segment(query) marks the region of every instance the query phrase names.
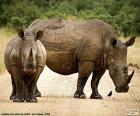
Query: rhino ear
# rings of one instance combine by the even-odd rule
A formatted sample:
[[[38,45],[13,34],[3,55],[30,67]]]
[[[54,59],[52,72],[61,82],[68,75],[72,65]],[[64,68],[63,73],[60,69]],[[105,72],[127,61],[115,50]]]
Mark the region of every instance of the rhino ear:
[[[35,37],[35,40],[37,40],[43,36],[43,31],[38,31]]]
[[[135,41],[135,38],[137,37],[134,37],[136,36],[132,37],[127,41],[125,43],[126,46],[128,47],[133,45]]]
[[[24,31],[21,29],[19,29],[18,31],[18,35],[23,41],[24,39]]]

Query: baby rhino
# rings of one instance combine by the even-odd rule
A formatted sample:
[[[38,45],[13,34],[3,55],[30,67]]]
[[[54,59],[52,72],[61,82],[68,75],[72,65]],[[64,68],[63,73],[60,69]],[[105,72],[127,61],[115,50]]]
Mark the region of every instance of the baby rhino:
[[[44,68],[46,61],[46,51],[43,45],[38,39],[42,34],[43,33],[39,31],[35,36],[25,32],[23,30],[19,30],[18,32],[18,36],[20,36],[16,38],[11,40],[7,45],[4,56],[5,64],[8,71],[11,75],[13,90],[11,95],[10,98],[12,100],[15,102],[24,102],[26,99],[26,102],[37,102],[37,99],[35,95],[36,89],[36,84],[39,77]]]

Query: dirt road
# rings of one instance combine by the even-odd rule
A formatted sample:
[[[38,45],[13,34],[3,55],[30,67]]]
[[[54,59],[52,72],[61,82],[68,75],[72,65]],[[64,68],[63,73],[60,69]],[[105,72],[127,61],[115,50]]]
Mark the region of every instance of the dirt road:
[[[99,86],[99,90],[100,94],[105,98],[102,100],[93,100],[89,99],[89,97],[91,93],[90,85],[91,75],[85,87],[85,94],[87,95],[87,99],[75,99],[74,100],[73,95],[76,89],[77,74],[74,74],[69,76],[65,76],[59,75],[51,71],[47,68],[45,68],[38,82],[38,87],[42,94],[42,98],[38,98],[38,103],[13,103],[13,102],[9,100],[9,97],[11,92],[11,88],[10,75],[7,73],[0,76],[0,111],[1,115],[18,115],[18,116],[23,114],[26,115],[37,115],[64,116],[126,116],[127,114],[140,115],[140,72],[139,70],[135,70],[135,74],[130,84],[130,88],[128,93],[123,93],[119,94],[115,92],[113,83],[109,76],[107,71],[105,74],[102,78]],[[110,98],[106,97],[106,96],[112,89],[113,93],[113,94]],[[19,113],[20,114],[15,114],[15,113]]]

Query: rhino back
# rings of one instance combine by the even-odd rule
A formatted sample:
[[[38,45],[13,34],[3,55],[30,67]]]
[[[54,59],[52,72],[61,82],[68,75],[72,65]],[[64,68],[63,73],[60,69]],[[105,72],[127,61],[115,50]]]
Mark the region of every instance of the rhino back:
[[[44,30],[45,31],[42,38],[40,38],[41,41],[44,45],[47,51],[51,52],[52,51],[56,53],[57,52],[74,52],[78,51],[82,43],[84,43],[84,50],[85,48],[86,50],[87,46],[95,46],[92,48],[93,47],[89,47],[89,49],[97,49],[101,47],[102,47],[102,43],[103,43],[101,39],[104,37],[106,39],[110,37],[111,36],[117,36],[114,34],[116,34],[115,30],[108,24],[103,21],[99,20],[96,19],[91,21],[77,22],[70,22],[62,20],[53,19],[47,20],[49,21],[43,20],[38,20],[40,19],[36,20],[27,28],[27,31],[32,31],[30,32],[35,33],[40,30]],[[51,27],[53,28],[50,28]],[[57,28],[54,28],[55,27]]]
[[[47,60],[46,62],[48,67],[54,71],[60,74],[66,74],[64,75],[71,74],[77,72],[77,67],[76,58],[78,50],[80,45],[83,41],[84,35],[85,33],[80,30],[76,29],[71,23],[67,22],[65,22],[65,26],[61,28],[55,29],[49,29],[51,28],[46,29],[44,33],[42,39],[41,37],[41,41],[45,47],[47,54]]]
[[[40,30],[44,30],[43,38],[41,36],[40,40],[43,44],[45,47],[47,54],[47,59],[46,63],[53,71],[61,73],[62,70],[64,70],[63,67],[69,67],[71,70],[66,70],[63,74],[66,72],[70,72],[68,74],[72,72],[76,72],[77,70],[77,60],[91,60],[96,62],[100,62],[101,61],[101,57],[103,50],[103,43],[104,45],[103,39],[104,39],[109,42],[109,38],[112,37],[117,36],[117,34],[113,28],[108,24],[103,21],[97,20],[88,21],[80,22],[70,22],[62,20],[62,21],[57,24],[57,22],[53,23],[53,21],[49,21],[44,23],[43,21],[39,21],[30,26],[27,30],[27,31],[36,32]],[[38,25],[43,25],[39,27],[38,29]],[[74,69],[74,71],[70,71],[73,69]]]

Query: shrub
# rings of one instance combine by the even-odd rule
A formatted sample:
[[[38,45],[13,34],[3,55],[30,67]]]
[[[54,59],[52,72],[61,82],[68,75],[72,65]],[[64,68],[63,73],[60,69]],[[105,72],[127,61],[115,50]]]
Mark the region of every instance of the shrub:
[[[27,2],[23,1],[25,2],[21,2],[13,4],[9,6],[5,5],[3,6],[4,12],[1,16],[0,14],[0,20],[2,20],[1,25],[4,24],[13,28],[27,27],[32,21],[36,19],[41,17],[42,16],[41,12],[42,13],[41,9],[40,9],[35,5],[31,2],[25,1]]]
[[[59,3],[54,5],[49,8],[50,9],[46,11],[48,12],[45,13],[45,15],[47,18],[59,17],[65,19],[67,19],[68,16],[73,16],[77,15],[77,11],[76,10],[72,5],[65,1],[66,2]]]
[[[86,10],[90,10],[94,8],[94,4],[93,0],[74,0],[73,3],[74,7],[78,10],[76,11]]]

